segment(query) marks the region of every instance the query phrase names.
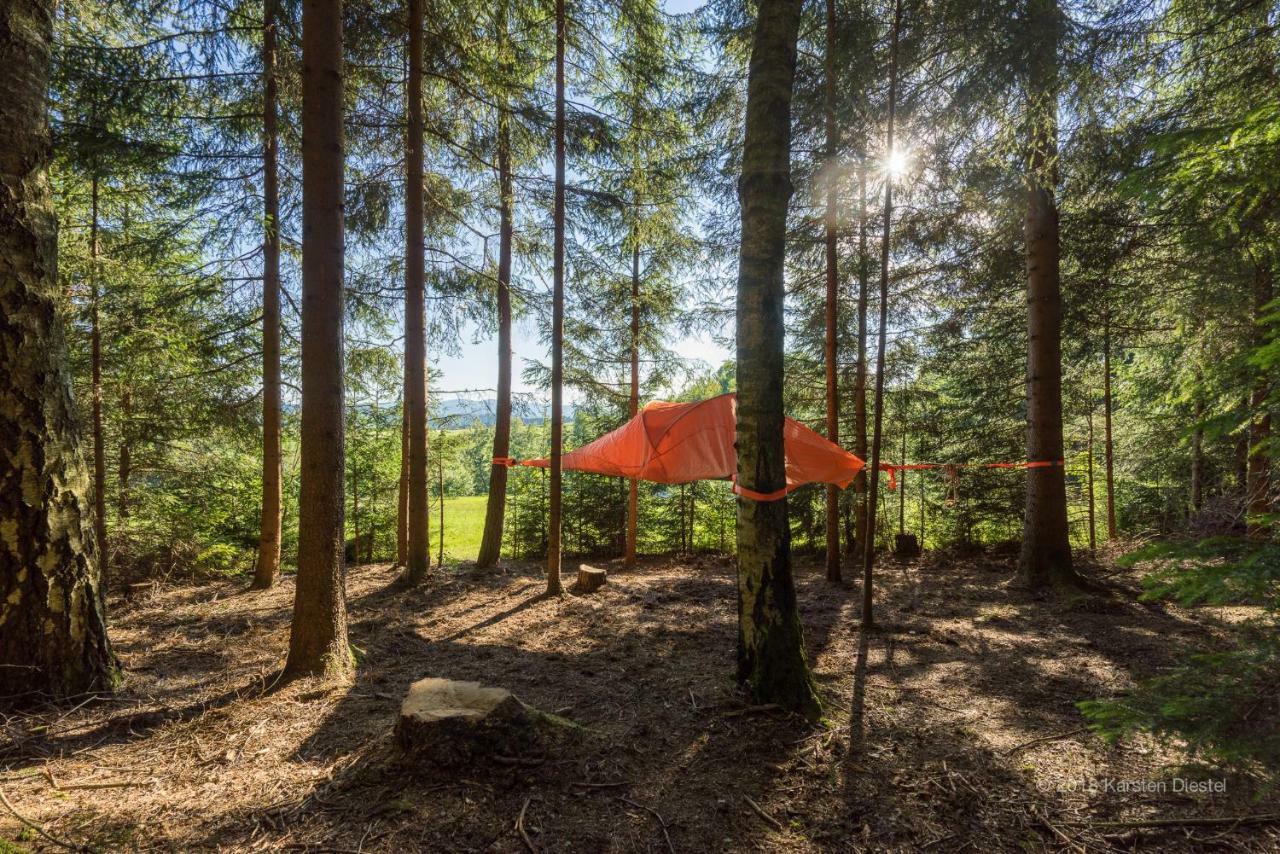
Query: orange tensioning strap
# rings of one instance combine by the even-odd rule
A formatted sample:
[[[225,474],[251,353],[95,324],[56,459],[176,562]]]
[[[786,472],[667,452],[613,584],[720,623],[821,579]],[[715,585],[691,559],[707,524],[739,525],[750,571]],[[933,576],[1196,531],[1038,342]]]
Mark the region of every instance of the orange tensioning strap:
[[[779,500],[783,498],[789,493],[787,487],[768,493],[763,493],[738,485],[736,474],[731,477],[732,483],[732,491],[736,494],[749,499],[762,502],[769,502]]]
[[[507,467],[512,467],[518,464],[517,458],[509,457],[499,457],[495,456],[492,460],[492,464]]]

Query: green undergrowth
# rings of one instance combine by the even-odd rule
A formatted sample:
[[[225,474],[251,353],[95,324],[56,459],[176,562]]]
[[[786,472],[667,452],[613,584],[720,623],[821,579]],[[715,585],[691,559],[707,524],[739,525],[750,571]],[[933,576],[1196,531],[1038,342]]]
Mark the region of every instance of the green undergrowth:
[[[1238,604],[1262,605],[1277,611],[1280,600],[1280,545],[1254,543],[1240,537],[1220,536],[1202,540],[1156,541],[1118,558],[1117,564],[1130,568],[1150,564],[1151,568],[1142,579],[1145,601],[1171,600],[1187,606],[1203,604],[1217,605]]]
[[[1280,595],[1280,547],[1229,537],[1217,537],[1205,540],[1152,543],[1119,559],[1123,566],[1151,567],[1143,578],[1144,600],[1170,600],[1188,607],[1200,605],[1259,605],[1257,614],[1233,625],[1229,640],[1212,648],[1189,648],[1174,669],[1142,681],[1127,695],[1086,701],[1078,704],[1093,729],[1112,744],[1139,731],[1185,746],[1192,758],[1266,780],[1271,787],[1280,782],[1280,631]]]

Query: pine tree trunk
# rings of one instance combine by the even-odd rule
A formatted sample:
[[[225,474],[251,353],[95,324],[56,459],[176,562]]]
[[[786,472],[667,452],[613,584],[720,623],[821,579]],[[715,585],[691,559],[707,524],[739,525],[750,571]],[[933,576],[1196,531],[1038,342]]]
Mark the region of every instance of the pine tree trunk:
[[[344,333],[344,227],[343,214],[344,180],[342,27],[342,0],[303,0],[302,156],[303,188],[301,380],[302,384],[298,564],[294,609],[286,676],[316,675],[346,679],[354,667],[347,639],[347,619],[344,586]]]
[[[500,224],[497,287],[498,335],[498,377],[493,455],[495,459],[508,457],[510,451],[512,367],[512,340],[510,283],[512,263],[513,217],[513,197],[510,140],[510,117],[505,102],[499,107],[497,148]],[[484,531],[477,561],[479,568],[493,566],[500,559],[504,522],[508,468],[503,464],[494,463],[491,467]],[[499,36],[505,37],[506,27],[505,8],[504,4]]]
[[[639,412],[640,286],[640,253],[638,236],[633,233],[631,295],[630,340],[630,372],[629,417],[634,418]],[[624,566],[634,567],[636,560],[638,529],[638,479],[631,478],[628,485],[626,536]]]
[[[99,218],[100,182],[96,170],[91,179],[90,258],[90,285],[91,411],[93,450],[93,525],[101,576],[102,597],[105,602],[110,573],[110,553],[107,530],[106,497],[106,469],[104,427],[103,370],[100,309],[101,300]]]
[[[835,114],[835,39],[836,11],[835,0],[826,0],[825,76],[824,94],[826,162],[825,261],[826,270],[825,341],[824,351],[826,390],[826,419],[827,439],[839,445],[839,400],[837,355],[838,304],[837,207],[837,156],[839,137]],[[841,581],[839,488],[829,484],[826,490],[826,577],[829,582]]]
[[[1108,540],[1115,540],[1117,536],[1117,528],[1114,491],[1114,449],[1112,437],[1112,421],[1113,403],[1111,377],[1111,324],[1109,310],[1104,315],[1104,338],[1103,349],[1104,391],[1103,397],[1104,411],[1104,450],[1107,526]]]
[[[859,172],[859,249],[857,323],[857,361],[854,394],[855,426],[855,456],[866,462],[868,455],[867,426],[867,349],[870,272],[867,191],[866,141],[864,138],[862,163]],[[867,539],[867,477],[865,468],[856,474],[853,484],[855,499],[855,551],[862,549]]]
[[[54,5],[48,0],[11,0],[0,13],[0,66],[5,69],[5,86],[0,91],[0,449],[0,557],[0,692],[10,703],[110,690],[115,684],[115,661],[107,638],[97,545],[91,517],[89,473],[80,450],[56,277],[56,224],[47,172],[50,151],[47,104]]]
[[[424,180],[424,109],[422,93],[423,33],[423,0],[408,0],[409,31],[408,50],[405,226],[406,230],[405,293],[405,383],[404,398],[408,422],[407,581],[415,585],[425,579],[430,562],[428,537],[426,371],[425,335]]]
[[[1195,425],[1192,436],[1191,449],[1191,468],[1190,499],[1192,511],[1197,512],[1201,510],[1203,501],[1203,446],[1204,432],[1203,423],[1205,411],[1205,405],[1202,398],[1197,397],[1194,412]]]
[[[1027,435],[1027,459],[1040,465],[1027,468],[1027,489],[1020,568],[1027,582],[1034,588],[1077,583],[1069,540],[1064,468],[1061,384],[1061,330],[1062,310],[1059,271],[1058,211],[1055,199],[1057,142],[1057,32],[1061,25],[1057,0],[1035,0],[1031,27],[1044,39],[1034,52],[1028,80],[1030,126],[1027,207],[1024,222],[1025,256],[1028,294]]]
[[[565,0],[555,0],[556,27],[554,156],[555,160],[554,209],[553,292],[551,350],[550,496],[547,562],[547,594],[558,595],[564,592],[560,577],[561,561],[562,506],[563,388],[563,363],[565,216],[565,52],[566,30]]]
[[[130,489],[132,474],[132,394],[127,388],[121,392],[120,407],[120,416],[117,476],[117,515],[120,530],[124,530],[126,522],[131,512],[131,502]]]
[[[784,274],[787,210],[792,190],[790,175],[790,116],[801,0],[761,0],[750,60],[742,174],[739,189],[742,217],[737,306],[737,476],[740,487],[769,494],[785,487],[783,386],[784,376]],[[738,636],[738,678],[759,702],[773,702],[814,720],[822,711],[807,664],[792,575],[786,498],[763,502],[740,496],[737,505],[739,631]]]
[[[438,489],[439,504],[438,511],[437,553],[438,551],[437,566],[443,568],[445,529],[445,489],[443,461],[437,458]]]
[[[251,588],[266,589],[273,585],[279,569],[281,548],[282,508],[281,399],[281,312],[280,293],[277,98],[278,85],[275,70],[277,0],[264,0],[264,12],[262,53],[264,94],[263,130],[264,213],[263,269],[263,407],[262,505],[258,559]]]
[[[1270,495],[1270,456],[1267,448],[1271,431],[1271,416],[1268,407],[1271,388],[1269,378],[1264,370],[1256,369],[1256,373],[1250,399],[1249,451],[1246,480],[1247,533],[1251,540],[1268,540],[1273,526],[1265,519],[1271,510]],[[1255,348],[1265,344],[1264,319],[1268,313],[1267,308],[1273,297],[1273,283],[1269,267],[1259,266],[1255,271],[1253,302],[1253,319],[1255,326]]]
[[[868,503],[866,534],[862,544],[863,572],[862,624],[864,630],[874,627],[874,565],[878,502],[878,485],[883,437],[884,383],[888,309],[892,211],[892,173],[886,171],[881,254],[879,315],[874,401],[874,419],[870,457],[867,498]],[[894,150],[896,109],[898,44],[901,26],[902,8],[901,0],[896,0],[890,47],[888,113],[885,157],[891,156]]]
[[[1096,550],[1096,519],[1095,496],[1094,467],[1094,443],[1093,414],[1091,410],[1087,415],[1088,436],[1087,453],[1087,492],[1088,514],[1089,547],[1091,551]]]
[[[396,556],[397,566],[403,568],[407,561],[408,536],[407,528],[408,480],[408,429],[407,410],[404,406],[402,401],[401,445],[401,459],[397,500],[397,547]]]

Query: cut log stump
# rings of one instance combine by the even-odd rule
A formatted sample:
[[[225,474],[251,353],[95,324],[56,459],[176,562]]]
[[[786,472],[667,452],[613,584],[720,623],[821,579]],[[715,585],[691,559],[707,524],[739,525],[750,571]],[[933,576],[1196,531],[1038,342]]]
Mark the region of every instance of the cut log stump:
[[[402,704],[395,730],[396,739],[402,747],[418,756],[445,764],[469,761],[485,754],[515,755],[524,751],[534,740],[533,728],[534,717],[526,706],[508,690],[467,681],[457,681],[434,677],[420,680],[412,684]]]
[[[909,533],[895,534],[895,540],[894,551],[895,555],[901,558],[911,558],[919,556],[921,552],[920,546],[915,534]]]
[[[607,571],[601,568],[597,568],[586,565],[580,565],[578,572],[576,590],[582,593],[592,592],[603,586],[607,579]]]
[[[501,761],[546,750],[552,733],[581,729],[573,722],[528,706],[506,689],[481,685],[476,682],[430,677],[411,684],[402,705],[394,731],[398,744],[416,760],[444,766],[472,763],[486,758]]]

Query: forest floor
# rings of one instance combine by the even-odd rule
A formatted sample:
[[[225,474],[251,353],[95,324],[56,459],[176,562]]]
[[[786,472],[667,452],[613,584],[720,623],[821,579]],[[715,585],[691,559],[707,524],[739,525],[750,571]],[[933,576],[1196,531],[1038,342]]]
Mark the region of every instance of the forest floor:
[[[54,845],[17,821],[14,811],[62,842],[105,850],[560,851],[1280,850],[1278,825],[1180,823],[1186,819],[1278,812],[1276,794],[1259,794],[1247,780],[1227,777],[1225,793],[1180,792],[1174,778],[1222,779],[1217,772],[1187,769],[1178,751],[1141,737],[1108,747],[1085,730],[1075,702],[1112,694],[1172,663],[1183,646],[1212,644],[1228,630],[1231,611],[1139,603],[1133,572],[1094,567],[1117,591],[1112,597],[1037,600],[1017,582],[1012,554],[988,553],[884,563],[879,576],[879,631],[859,632],[857,584],[829,585],[815,559],[797,559],[797,587],[809,650],[828,711],[824,725],[813,729],[773,709],[746,706],[732,681],[736,614],[732,562],[721,558],[649,560],[631,572],[612,571],[607,587],[589,596],[542,599],[538,566],[437,572],[425,588],[405,591],[388,565],[352,567],[348,579],[352,638],[360,660],[355,684],[337,689],[309,682],[272,686],[287,646],[292,578],[262,594],[228,581],[163,589],[112,607],[113,637],[127,675],[118,695],[6,718],[0,752],[0,788],[12,808],[0,814],[0,836],[27,850]],[[443,774],[403,757],[391,736],[399,704],[410,683],[429,674],[504,686],[535,706],[565,715],[585,727],[542,755],[479,763]],[[1177,819],[1171,826],[1125,827],[1125,823]]]

